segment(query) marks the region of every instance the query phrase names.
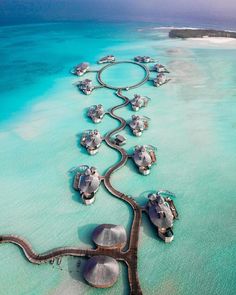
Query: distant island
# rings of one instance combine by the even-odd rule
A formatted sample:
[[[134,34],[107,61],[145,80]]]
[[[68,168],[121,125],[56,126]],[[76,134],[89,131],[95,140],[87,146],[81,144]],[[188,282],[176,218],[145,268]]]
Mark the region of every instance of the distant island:
[[[169,37],[172,38],[184,38],[182,39],[189,38],[194,38],[213,37],[234,38],[236,38],[236,32],[225,31],[221,30],[205,29],[172,29],[169,33]]]

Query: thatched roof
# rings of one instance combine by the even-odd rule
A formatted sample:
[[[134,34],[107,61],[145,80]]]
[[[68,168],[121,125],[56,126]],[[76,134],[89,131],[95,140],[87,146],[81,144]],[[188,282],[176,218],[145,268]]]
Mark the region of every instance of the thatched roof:
[[[93,233],[92,238],[95,244],[102,247],[124,247],[126,243],[127,239],[126,231],[124,227],[120,225],[106,224],[101,224],[95,229]]]
[[[100,177],[98,173],[95,168],[91,169],[92,168],[87,168],[89,169],[86,169],[85,173],[80,176],[78,188],[79,188],[81,192],[87,193],[91,193],[95,192],[98,188],[100,184]]]
[[[142,118],[139,116],[137,116],[133,115],[132,118],[131,123],[130,121],[129,126],[134,130],[144,130],[145,126],[143,118]]]
[[[166,76],[163,74],[161,73],[157,75],[157,76],[153,81],[157,83],[161,83],[159,84],[166,82]]]
[[[100,145],[102,141],[102,138],[100,134],[97,130],[93,130],[95,131],[90,131],[86,136],[85,143],[86,147],[89,147],[94,148]]]
[[[82,69],[87,69],[89,67],[89,63],[85,62],[84,62],[80,64],[76,67],[80,67]]]
[[[147,101],[148,99],[144,97],[142,97],[139,95],[135,95],[133,99],[130,101],[133,106],[135,106],[139,107],[144,106],[144,105]]]
[[[154,224],[159,228],[169,228],[173,226],[173,215],[169,206],[164,200],[161,196],[158,195],[156,201],[151,200],[151,204],[149,206],[148,214],[153,224]]]
[[[119,275],[119,266],[117,261],[113,258],[112,257],[99,255],[100,256],[95,256],[89,259],[86,264],[83,273],[85,280],[91,285],[98,288],[106,288],[110,287],[116,282]]]
[[[88,113],[91,117],[99,117],[103,116],[105,112],[103,107],[100,103],[99,105],[95,105],[90,107]]]
[[[93,106],[89,107],[89,111],[92,112],[94,112],[99,111],[104,112],[104,108],[102,104],[97,104],[99,105],[91,105]]]
[[[150,155],[147,150],[144,146],[143,146],[136,148],[133,156],[134,162],[135,162],[137,166],[142,167],[142,166],[146,167],[152,163],[152,160]]]
[[[83,86],[91,86],[92,84],[92,80],[88,79],[83,79],[85,80],[80,81],[80,85]]]

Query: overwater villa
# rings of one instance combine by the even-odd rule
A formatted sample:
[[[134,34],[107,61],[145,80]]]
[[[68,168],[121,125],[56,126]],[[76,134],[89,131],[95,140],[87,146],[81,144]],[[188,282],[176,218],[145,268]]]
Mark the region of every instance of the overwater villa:
[[[144,59],[140,56],[135,56],[134,59],[134,61],[141,63],[143,60]]]
[[[99,147],[100,147],[103,140],[103,139],[98,130],[87,130],[82,134],[81,141],[80,140],[81,145],[85,147],[90,155],[95,155],[98,151]]]
[[[127,236],[125,228],[121,225],[107,224],[101,224],[93,231],[92,238],[94,242],[98,247],[105,248],[118,248],[123,249],[126,244],[127,240]]]
[[[82,63],[76,66],[72,69],[71,73],[75,75],[80,76],[84,75],[89,69],[89,63],[85,62],[83,63]]]
[[[93,87],[92,82],[90,79],[86,79],[82,81],[79,81],[77,85],[80,90],[85,94],[87,95],[91,94],[91,93],[94,89],[94,85]]]
[[[105,114],[105,112],[103,107],[100,103],[99,105],[94,105],[89,108],[88,113],[87,112],[88,117],[90,117],[94,123],[100,123],[102,120]]]
[[[174,219],[178,217],[178,214],[172,199],[168,196],[169,197],[165,197],[161,196],[162,192],[158,192],[154,194],[149,194],[148,198],[149,200],[147,204],[147,211],[150,219],[152,223],[156,226],[157,230],[158,236],[167,243],[169,243],[174,239],[173,228],[173,223]],[[172,193],[168,192],[167,192],[169,196]]]
[[[156,156],[154,150],[155,148],[151,146],[145,146],[147,145],[139,146],[137,145],[132,156],[134,162],[139,169],[139,172],[144,175],[148,175],[150,173],[150,169],[152,165],[156,162]]]
[[[156,88],[157,87],[161,86],[169,82],[170,80],[171,79],[167,79],[165,75],[162,73],[160,75],[159,73],[155,79],[153,79],[153,84]]]
[[[88,205],[92,204],[95,200],[95,194],[98,190],[101,180],[101,178],[95,167],[82,166],[85,168],[84,171],[77,171],[74,178],[73,188],[80,193],[82,199],[85,204]]]
[[[119,265],[117,261],[113,258],[109,256],[101,255],[96,255],[89,259],[86,263],[83,271],[83,275],[86,281],[92,286],[98,288],[108,288],[114,285],[118,278],[120,272],[119,269]]]
[[[112,63],[115,62],[115,57],[112,55],[108,55],[106,56],[101,58],[98,62],[98,64],[108,63]]]
[[[169,73],[169,72],[166,68],[166,67],[160,64],[156,64],[154,65],[152,70],[157,72],[160,73]]]
[[[144,130],[146,130],[148,128],[148,124],[149,118],[135,115],[134,116],[133,114],[132,119],[129,123],[129,125],[132,131],[135,136],[141,136]]]
[[[135,58],[134,56],[134,60],[137,62],[142,63],[152,63],[156,61],[152,58],[148,56],[137,56]]]
[[[131,100],[130,101],[131,106],[134,111],[138,111],[141,108],[147,106],[148,103],[150,99],[147,97],[142,96],[137,94],[135,94],[133,99]]]

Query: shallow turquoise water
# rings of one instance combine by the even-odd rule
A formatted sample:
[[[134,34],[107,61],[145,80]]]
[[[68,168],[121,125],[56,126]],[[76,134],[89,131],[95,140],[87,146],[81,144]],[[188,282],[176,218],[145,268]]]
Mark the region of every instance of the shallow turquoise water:
[[[137,84],[141,82],[145,77],[145,70],[139,66],[135,64],[129,63],[123,63],[119,64],[116,64],[109,67],[105,68],[101,75],[102,81],[110,87],[123,88],[132,86]]]
[[[121,223],[129,230],[132,212],[126,205],[111,196],[101,186],[94,205],[87,207],[82,205],[77,194],[70,189],[71,179],[67,172],[72,167],[83,163],[97,166],[101,174],[119,159],[119,155],[104,145],[96,156],[90,158],[78,145],[78,136],[84,129],[97,128],[103,134],[118,124],[107,116],[102,123],[95,126],[86,117],[86,108],[96,103],[102,103],[106,109],[120,102],[111,89],[99,89],[90,96],[81,95],[72,84],[77,79],[69,75],[68,71],[73,65],[85,60],[91,62],[97,69],[96,60],[106,54],[112,53],[120,60],[125,60],[137,55],[153,55],[170,69],[172,81],[158,90],[149,83],[126,93],[131,98],[135,92],[152,97],[149,106],[139,112],[151,118],[150,127],[141,138],[133,137],[128,129],[122,132],[128,139],[126,148],[131,151],[133,145],[147,143],[158,147],[158,163],[147,178],[139,175],[131,161],[112,177],[113,185],[122,191],[135,197],[140,204],[145,203],[147,193],[158,188],[165,188],[177,193],[176,203],[181,219],[175,223],[175,241],[169,246],[159,241],[148,219],[144,216],[139,251],[139,274],[144,294],[193,294],[228,295],[235,294],[236,222],[234,213],[236,184],[235,180],[236,148],[235,132],[236,128],[236,43],[217,44],[193,41],[168,40],[166,31],[152,30],[146,27],[141,31],[137,31],[143,24],[103,24],[83,23],[79,24],[54,24],[7,27],[0,28],[1,72],[0,89],[1,93],[0,132],[0,176],[1,198],[0,232],[22,235],[30,241],[36,251],[43,252],[55,247],[67,245],[92,246],[90,236],[94,227],[101,223]],[[126,269],[121,265],[121,275],[116,285],[107,291],[90,288],[81,277],[82,263],[77,273],[76,268],[77,259],[63,259],[62,267],[47,265],[36,266],[28,263],[20,251],[14,245],[0,245],[0,272],[1,289],[4,295],[79,294],[127,294]],[[127,72],[114,67],[115,72],[107,78],[118,76],[121,82],[134,83],[141,73],[138,68],[128,67]],[[128,120],[133,115],[128,107],[116,112]],[[95,75],[91,73],[87,75],[94,80]]]

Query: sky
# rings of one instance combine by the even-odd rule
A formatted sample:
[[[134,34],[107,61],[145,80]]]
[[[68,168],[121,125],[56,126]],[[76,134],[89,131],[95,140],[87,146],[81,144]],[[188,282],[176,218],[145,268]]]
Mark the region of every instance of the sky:
[[[139,21],[154,21],[165,20],[168,22],[177,22],[182,20],[199,22],[203,21],[229,23],[236,23],[236,0],[0,0],[0,24],[29,23],[33,22],[56,21],[64,20],[71,21],[88,20]]]

